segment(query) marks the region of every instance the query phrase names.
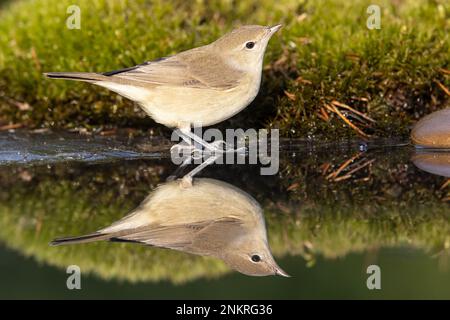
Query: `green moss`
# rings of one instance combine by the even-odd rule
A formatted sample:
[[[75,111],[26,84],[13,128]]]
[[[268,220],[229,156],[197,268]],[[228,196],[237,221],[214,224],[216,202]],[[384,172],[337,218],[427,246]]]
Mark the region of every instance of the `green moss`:
[[[271,40],[266,58],[267,64],[262,92],[253,105],[226,125],[279,127],[283,136],[315,135],[330,138],[353,135],[355,131],[348,127],[334,114],[328,123],[316,116],[321,106],[334,100],[345,103],[367,114],[376,120],[375,124],[362,130],[369,134],[382,135],[406,134],[409,125],[422,115],[447,105],[449,99],[436,84],[436,80],[449,88],[450,80],[439,68],[449,68],[449,7],[446,1],[411,0],[398,2],[378,1],[381,9],[381,30],[366,29],[367,7],[373,2],[368,0],[348,1],[344,0],[322,1],[214,1],[140,1],[62,0],[24,1],[7,2],[0,14],[0,122],[22,123],[31,127],[54,127],[133,126],[139,128],[160,128],[130,102],[101,88],[86,84],[43,79],[43,71],[106,71],[128,66],[208,43],[236,25],[255,23],[267,25],[282,22],[285,26],[280,34]],[[81,9],[81,30],[69,30],[65,25],[67,6],[77,4]],[[32,109],[21,111],[16,102],[27,102]],[[284,95],[285,91],[292,94],[290,99]]]
[[[129,101],[100,88],[80,83],[73,83],[45,80],[41,72],[70,70],[97,71],[112,70],[173,54],[177,52],[208,43],[230,28],[231,20],[239,23],[238,18],[246,16],[253,11],[256,2],[239,5],[239,11],[227,1],[220,1],[212,6],[201,2],[167,1],[95,1],[48,0],[44,1],[18,1],[2,14],[0,22],[0,83],[1,111],[6,121],[24,121],[30,125],[57,126],[85,126],[103,124],[123,125],[150,124],[148,118]],[[73,30],[66,28],[67,6],[77,4],[81,10],[81,30]],[[281,14],[276,14],[277,4],[257,9],[253,19],[272,6],[270,22],[280,18]],[[32,106],[32,110],[22,112],[14,105],[14,101],[26,101]],[[267,19],[266,14],[260,21]],[[225,21],[224,16],[230,17]],[[216,16],[216,12],[222,13]]]
[[[431,112],[448,104],[448,97],[434,82],[439,81],[449,86],[449,79],[438,69],[448,68],[450,54],[448,33],[449,29],[449,6],[439,1],[405,1],[394,5],[388,1],[377,2],[381,8],[381,30],[370,30],[364,27],[367,15],[364,11],[371,2],[367,1],[349,2],[330,1],[325,5],[308,5],[303,10],[307,17],[305,23],[293,25],[285,36],[285,41],[291,42],[293,47],[288,54],[294,57],[291,68],[295,75],[292,80],[288,80],[287,91],[294,95],[294,103],[287,96],[281,99],[277,116],[271,125],[281,128],[292,136],[315,135],[324,133],[328,136],[347,134],[351,132],[341,119],[329,112],[331,120],[326,122],[317,116],[319,109],[335,100],[350,105],[375,119],[376,123],[365,130],[367,134],[384,135],[407,134],[409,125],[424,114]],[[293,80],[297,76],[309,82]],[[302,45],[306,38],[308,45]]]

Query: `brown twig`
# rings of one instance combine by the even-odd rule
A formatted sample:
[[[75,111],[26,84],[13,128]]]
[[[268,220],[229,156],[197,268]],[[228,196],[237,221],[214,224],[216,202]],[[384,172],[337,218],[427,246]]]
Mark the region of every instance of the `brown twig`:
[[[324,104],[324,107],[329,111],[333,113],[335,113],[335,111],[333,107],[327,104]]]
[[[322,107],[321,106],[320,110],[317,115],[319,115],[317,116],[326,122],[330,121],[329,120],[329,116],[325,109]]]
[[[296,190],[299,186],[299,183],[294,183],[288,187],[287,190],[288,191]]]
[[[364,133],[361,129],[351,122],[339,111],[337,107],[333,105],[332,108],[335,113],[349,126],[354,130],[361,136],[366,138],[370,137],[365,133]]]
[[[321,166],[322,171],[322,175],[325,175],[328,171],[331,166],[331,163],[329,162],[325,163]]]
[[[450,186],[450,179],[447,179],[440,188],[440,190],[443,190],[444,189],[448,186]]]
[[[327,179],[330,179],[336,182],[337,182],[349,179],[353,177],[353,174],[370,165],[374,162],[375,162],[375,159],[364,161],[366,159],[362,159],[353,165],[350,164],[357,159],[362,153],[359,153],[354,156],[343,163],[338,169],[327,176]],[[339,177],[339,174],[343,172],[346,168],[351,169],[343,175]],[[371,178],[369,177],[365,177],[367,178],[361,179],[363,181],[367,181]],[[353,166],[355,168],[350,168]]]
[[[357,153],[357,154],[346,161],[335,171],[330,174],[325,178],[329,179],[334,179],[347,167],[363,153]]]
[[[435,83],[449,96],[450,96],[450,90],[443,85],[442,83],[436,80],[435,79]]]
[[[284,89],[284,94],[286,95],[288,99],[292,101],[296,101],[296,95],[285,90]]]
[[[11,124],[0,126],[0,131],[3,131],[15,129],[19,128],[23,126],[23,124],[17,123],[15,124]]]
[[[373,160],[369,160],[360,165],[355,168],[351,170],[346,174],[351,175],[356,172],[373,163],[374,161],[375,163],[375,159],[371,159]]]
[[[368,98],[364,97],[355,97],[355,96],[350,99],[364,102],[368,102],[369,100]]]
[[[373,123],[377,122],[376,121],[365,114],[359,111],[354,109],[347,105],[338,101],[332,101],[331,103],[335,106],[336,106],[349,110],[354,113],[360,116],[366,120],[371,122]]]
[[[443,68],[439,68],[438,70],[442,73],[447,74],[445,75],[450,75],[450,70]]]
[[[346,180],[352,177],[351,175],[347,174],[346,175],[334,178],[333,181],[337,182],[341,181]]]
[[[13,99],[9,97],[5,96],[4,99],[15,106],[21,111],[26,111],[31,109],[31,106],[26,102],[21,102]]]
[[[111,136],[116,134],[117,133],[117,129],[112,129],[110,130],[104,130],[100,132],[100,135],[103,136]]]
[[[313,83],[309,80],[303,78],[303,77],[300,76],[296,78],[295,81],[295,82],[304,84],[308,84],[309,85]]]

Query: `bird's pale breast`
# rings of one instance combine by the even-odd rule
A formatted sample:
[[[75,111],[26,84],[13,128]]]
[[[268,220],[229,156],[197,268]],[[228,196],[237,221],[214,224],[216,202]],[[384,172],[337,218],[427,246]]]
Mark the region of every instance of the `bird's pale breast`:
[[[237,87],[227,90],[222,90],[182,87],[158,86],[152,89],[149,93],[145,101],[141,102],[143,109],[157,122],[170,127],[179,127],[191,124],[206,126],[213,125],[229,118],[237,113],[247,106],[255,97],[259,90],[261,79],[261,73],[254,75],[245,75]]]
[[[118,223],[111,226],[104,230],[111,232],[131,228],[135,228],[150,224],[161,225],[188,224],[196,223],[202,221],[213,220],[223,218],[235,218],[241,220],[247,225],[264,225],[261,208],[257,202],[250,196],[241,190],[221,181],[203,178],[204,179],[195,179],[193,187],[185,188],[181,187],[178,181],[175,181],[162,185],[147,198],[135,212]]]

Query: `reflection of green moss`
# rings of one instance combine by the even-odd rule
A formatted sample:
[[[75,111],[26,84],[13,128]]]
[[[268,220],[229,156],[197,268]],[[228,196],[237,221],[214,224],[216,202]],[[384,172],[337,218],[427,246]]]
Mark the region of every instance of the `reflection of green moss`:
[[[448,205],[440,203],[424,204],[412,203],[406,208],[399,208],[394,204],[386,205],[370,211],[370,213],[362,211],[360,206],[337,206],[324,203],[301,211],[297,218],[285,218],[282,223],[277,223],[281,212],[271,212],[268,216],[268,223],[272,237],[271,238],[275,252],[279,252],[300,255],[313,262],[316,256],[320,255],[330,258],[342,257],[351,252],[360,252],[381,247],[392,247],[406,245],[432,252],[447,251],[450,247],[450,217]]]
[[[27,255],[34,256],[38,261],[62,267],[77,263],[83,270],[96,273],[102,277],[124,279],[132,281],[168,279],[174,282],[182,282],[198,277],[215,277],[227,272],[227,268],[218,260],[198,257],[164,249],[150,248],[133,244],[99,243],[58,247],[48,247],[48,241],[59,236],[89,233],[120,218],[139,203],[167,173],[165,166],[148,167],[130,163],[125,165],[70,166],[64,165],[47,170],[42,167],[0,169],[0,239],[8,245]],[[431,188],[439,189],[438,177],[423,177],[409,173],[404,175],[404,182],[415,186],[410,195],[406,192],[400,197],[387,196],[381,201],[375,200],[365,203],[371,194],[382,194],[382,190],[393,186],[390,182],[378,183],[381,177],[373,176],[375,183],[367,189],[355,186],[352,182],[336,184],[318,183],[319,178],[313,173],[320,169],[313,166],[296,166],[305,172],[308,168],[308,179],[300,173],[280,182],[279,190],[269,196],[262,181],[249,180],[248,191],[260,201],[265,210],[270,242],[275,256],[290,254],[302,256],[312,264],[318,255],[330,258],[342,256],[354,251],[362,251],[387,246],[409,245],[432,252],[448,251],[450,242],[450,212],[448,204],[441,201]],[[285,193],[284,183],[291,183],[293,178],[305,187]],[[17,177],[24,177],[32,181],[23,181]],[[391,175],[399,174],[392,170]]]
[[[405,134],[416,117],[439,108],[448,101],[444,92],[436,85],[436,80],[448,87],[450,78],[438,70],[449,67],[449,8],[445,0],[377,1],[381,9],[381,30],[366,29],[367,7],[373,2],[369,0],[349,1],[345,0],[315,1],[284,0],[280,1],[259,0],[241,1],[144,1],[64,0],[24,1],[12,2],[0,15],[0,122],[23,122],[29,126],[88,127],[106,125],[146,127],[153,123],[127,100],[98,87],[79,83],[43,79],[42,71],[104,71],[132,65],[207,43],[232,28],[233,24],[272,24],[282,22],[285,28],[271,40],[268,50],[263,90],[254,105],[237,116],[231,124],[280,127],[282,136],[322,135],[330,138],[354,134],[336,115],[327,123],[316,115],[320,107],[334,100],[339,100],[367,113],[377,121],[376,126],[366,131],[382,135]],[[71,4],[79,5],[82,11],[81,30],[70,30],[65,27],[66,9]],[[16,102],[29,102],[31,110],[20,110]]]
[[[360,251],[383,246],[409,245],[433,252],[449,251],[450,245],[450,205],[444,200],[450,196],[450,188],[441,188],[447,179],[423,172],[408,162],[412,151],[406,147],[389,153],[370,152],[358,158],[359,164],[369,161],[374,161],[372,165],[353,174],[351,179],[335,182],[327,180],[325,176],[339,168],[344,162],[357,153],[334,157],[317,154],[312,157],[299,157],[301,163],[290,161],[282,161],[281,166],[284,179],[280,182],[284,190],[293,185],[298,185],[288,192],[290,201],[300,202],[300,207],[282,206],[284,215],[298,217],[291,223],[296,226],[295,231],[284,236],[279,240],[290,248],[285,251],[301,254],[312,259],[318,254],[333,258],[345,255],[351,251]],[[280,212],[276,203],[266,209],[270,212]],[[327,174],[323,174],[323,164],[330,164]],[[342,177],[348,170],[344,169],[341,173]],[[284,231],[282,226],[276,234]]]
[[[213,277],[225,272],[226,268],[218,261],[184,254],[173,251],[128,244],[95,243],[84,246],[49,247],[48,243],[50,239],[63,235],[88,233],[96,229],[122,217],[127,207],[131,209],[130,203],[125,201],[119,205],[115,203],[113,194],[106,192],[99,197],[92,198],[89,190],[77,190],[67,182],[46,181],[42,183],[28,195],[23,193],[25,189],[10,188],[11,196],[8,201],[3,201],[0,205],[1,237],[7,245],[17,249],[27,255],[34,255],[37,260],[62,267],[66,267],[70,264],[78,264],[83,271],[94,272],[106,278],[116,278],[134,281],[141,280],[157,280],[169,278],[175,283],[200,276]]]

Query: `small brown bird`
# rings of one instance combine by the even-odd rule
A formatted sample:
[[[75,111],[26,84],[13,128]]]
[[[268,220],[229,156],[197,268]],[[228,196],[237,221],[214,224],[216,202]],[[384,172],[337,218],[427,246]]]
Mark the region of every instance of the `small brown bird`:
[[[232,268],[246,275],[258,276],[275,275],[288,276],[277,264],[272,255],[268,244],[265,224],[261,207],[251,196],[239,189],[229,184],[213,179],[202,178],[193,180],[192,184],[187,184],[182,180],[172,181],[161,185],[142,202],[139,207],[123,218],[110,226],[88,235],[57,239],[51,242],[52,245],[83,243],[103,240],[129,242],[135,242],[153,246],[168,248],[202,256],[211,256],[221,259]]]
[[[274,33],[281,28],[281,24],[271,27],[252,25],[239,27],[210,44],[179,53],[175,55],[144,63],[133,67],[102,73],[66,72],[50,72],[44,74],[50,78],[75,80],[89,82],[109,89],[136,102],[157,122],[169,127],[180,129],[183,139],[191,144],[191,139],[207,147],[212,147],[197,136],[191,133],[191,126],[209,126],[220,122],[231,117],[250,104],[256,96],[260,87],[264,54],[269,40]]]

